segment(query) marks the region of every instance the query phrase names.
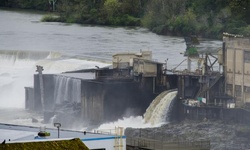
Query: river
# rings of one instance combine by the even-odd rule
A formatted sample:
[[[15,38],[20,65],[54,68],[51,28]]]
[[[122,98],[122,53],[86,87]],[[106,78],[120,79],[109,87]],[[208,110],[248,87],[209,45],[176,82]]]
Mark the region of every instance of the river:
[[[31,12],[21,11],[0,10],[0,68],[0,109],[1,113],[0,122],[7,123],[11,123],[29,125],[34,125],[31,121],[33,116],[41,120],[41,116],[28,111],[24,109],[24,87],[33,85],[33,74],[35,74],[35,65],[45,65],[45,72],[59,73],[63,71],[67,71],[77,69],[90,68],[96,66],[104,66],[111,62],[113,54],[121,52],[138,52],[141,50],[148,50],[152,51],[153,59],[164,63],[167,58],[167,65],[170,69],[175,67],[186,58],[182,54],[185,50],[186,46],[183,37],[176,37],[157,35],[143,28],[133,27],[113,27],[71,24],[48,22],[39,22],[43,14]],[[221,41],[211,40],[202,42],[203,48],[212,49],[221,47]],[[60,57],[52,56],[56,59],[48,61],[43,55],[52,52],[61,56]],[[186,61],[177,68],[182,69],[186,67]],[[42,56],[36,57],[33,56],[38,54]]]

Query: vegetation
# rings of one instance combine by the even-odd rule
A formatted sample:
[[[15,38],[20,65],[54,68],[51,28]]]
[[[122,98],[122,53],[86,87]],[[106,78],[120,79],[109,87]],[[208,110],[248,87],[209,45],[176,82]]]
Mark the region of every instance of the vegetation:
[[[39,10],[43,10],[45,11],[49,9],[49,5],[48,0],[0,0],[0,7],[6,7],[15,8],[32,9]]]
[[[40,20],[43,22],[62,22],[61,18],[58,16],[56,16],[52,14],[47,14],[49,15],[44,15],[42,19]]]
[[[87,146],[78,138],[74,138],[76,139],[68,140],[64,140],[46,141],[31,142],[17,143],[10,143],[0,144],[0,149],[5,150],[42,150],[60,150],[64,149],[71,150],[89,150]]]
[[[186,35],[195,34],[203,37],[214,38],[221,38],[222,32],[228,32],[234,34],[242,34],[250,37],[250,0],[217,0],[213,1],[209,0],[151,0],[55,0],[55,9],[60,17],[47,16],[42,20],[47,21],[56,21],[72,23],[94,24],[122,26],[142,26],[147,28],[156,33],[166,35]],[[9,7],[13,7],[51,11],[53,10],[52,3],[49,3],[50,0],[1,0],[0,6]]]
[[[250,16],[248,15],[250,12],[250,0],[218,0],[214,1],[208,0],[170,0],[166,1],[162,0],[153,0],[155,1],[150,1],[142,21],[143,25],[156,32],[162,34],[187,35],[193,34],[200,35],[204,37],[216,38],[220,38],[222,32],[228,32],[238,34],[250,35],[249,32]]]
[[[192,57],[199,56],[198,51],[195,47],[191,47],[187,49],[187,55],[190,56],[194,56]]]

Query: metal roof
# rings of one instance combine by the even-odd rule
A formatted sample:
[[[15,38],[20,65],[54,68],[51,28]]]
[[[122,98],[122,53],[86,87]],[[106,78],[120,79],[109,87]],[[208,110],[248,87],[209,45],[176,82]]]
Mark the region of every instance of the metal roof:
[[[7,142],[18,141],[27,141],[34,140],[40,130],[40,128],[38,127],[26,126],[7,124],[0,124],[0,131],[1,133],[0,138],[0,142],[6,140],[6,144]],[[114,135],[108,134],[103,134],[88,132],[87,131],[85,135],[84,132],[85,131],[78,131],[70,130],[60,129],[59,134],[60,132],[60,138],[79,138],[83,141],[97,140],[114,139],[115,137]],[[58,139],[58,130],[55,126],[55,128],[46,128],[46,132],[50,132],[50,136],[47,136],[42,139]],[[125,138],[125,136],[122,137]]]

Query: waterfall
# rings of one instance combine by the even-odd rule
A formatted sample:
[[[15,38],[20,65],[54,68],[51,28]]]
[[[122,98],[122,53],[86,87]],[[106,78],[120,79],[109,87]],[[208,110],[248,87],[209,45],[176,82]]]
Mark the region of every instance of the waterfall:
[[[32,86],[32,80],[31,80],[35,71],[35,67],[34,67],[36,62],[41,59],[46,58],[49,53],[47,52],[40,52],[22,51],[0,50],[0,107],[11,107],[24,108],[25,104],[25,98],[24,87],[28,87]]]
[[[70,102],[80,103],[81,101],[81,80],[79,79],[71,78],[63,76],[55,76],[55,91],[54,96],[56,105],[57,104],[59,104],[65,101]]]
[[[167,115],[169,112],[169,108],[170,110],[172,100],[174,100],[176,96],[177,92],[178,91],[164,91],[153,100],[150,105],[147,109],[144,115],[144,122],[146,123],[150,123],[151,125],[155,125],[163,123],[166,121],[167,121]]]
[[[29,51],[13,50],[0,50],[0,55],[1,61],[11,62],[13,63],[21,61],[35,61],[43,59],[45,59],[45,58],[50,56],[51,57],[50,55],[55,55],[55,52],[38,51]]]

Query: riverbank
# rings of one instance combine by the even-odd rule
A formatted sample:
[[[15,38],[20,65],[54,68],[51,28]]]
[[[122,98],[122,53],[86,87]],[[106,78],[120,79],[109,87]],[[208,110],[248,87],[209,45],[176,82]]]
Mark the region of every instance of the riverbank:
[[[43,19],[45,21],[50,21],[85,24],[115,26],[138,26],[146,28],[153,32],[161,35],[176,36],[187,36],[191,34],[199,36],[203,38],[217,39],[221,39],[223,32],[226,32],[236,34],[241,34],[246,36],[250,36],[250,22],[249,13],[250,7],[249,2],[225,1],[212,2],[208,0],[201,1],[197,0],[188,1],[180,0],[171,0],[167,2],[161,1],[135,0],[126,0],[122,1],[118,0],[92,1],[56,1],[52,4],[52,2],[35,0],[31,2],[26,0],[20,0],[18,1],[4,1],[0,6],[4,7],[41,10],[51,12],[58,12],[59,17],[54,17],[48,16]]]
[[[178,141],[210,141],[211,150],[235,150],[250,149],[250,142],[249,144],[250,137],[250,127],[246,125],[240,124],[231,123],[227,123],[220,121],[206,120],[199,122],[187,120],[182,122],[174,123],[170,123],[162,126],[158,128],[151,128],[141,129],[127,128],[124,134],[128,137],[137,137],[148,138],[163,141],[169,142]]]

